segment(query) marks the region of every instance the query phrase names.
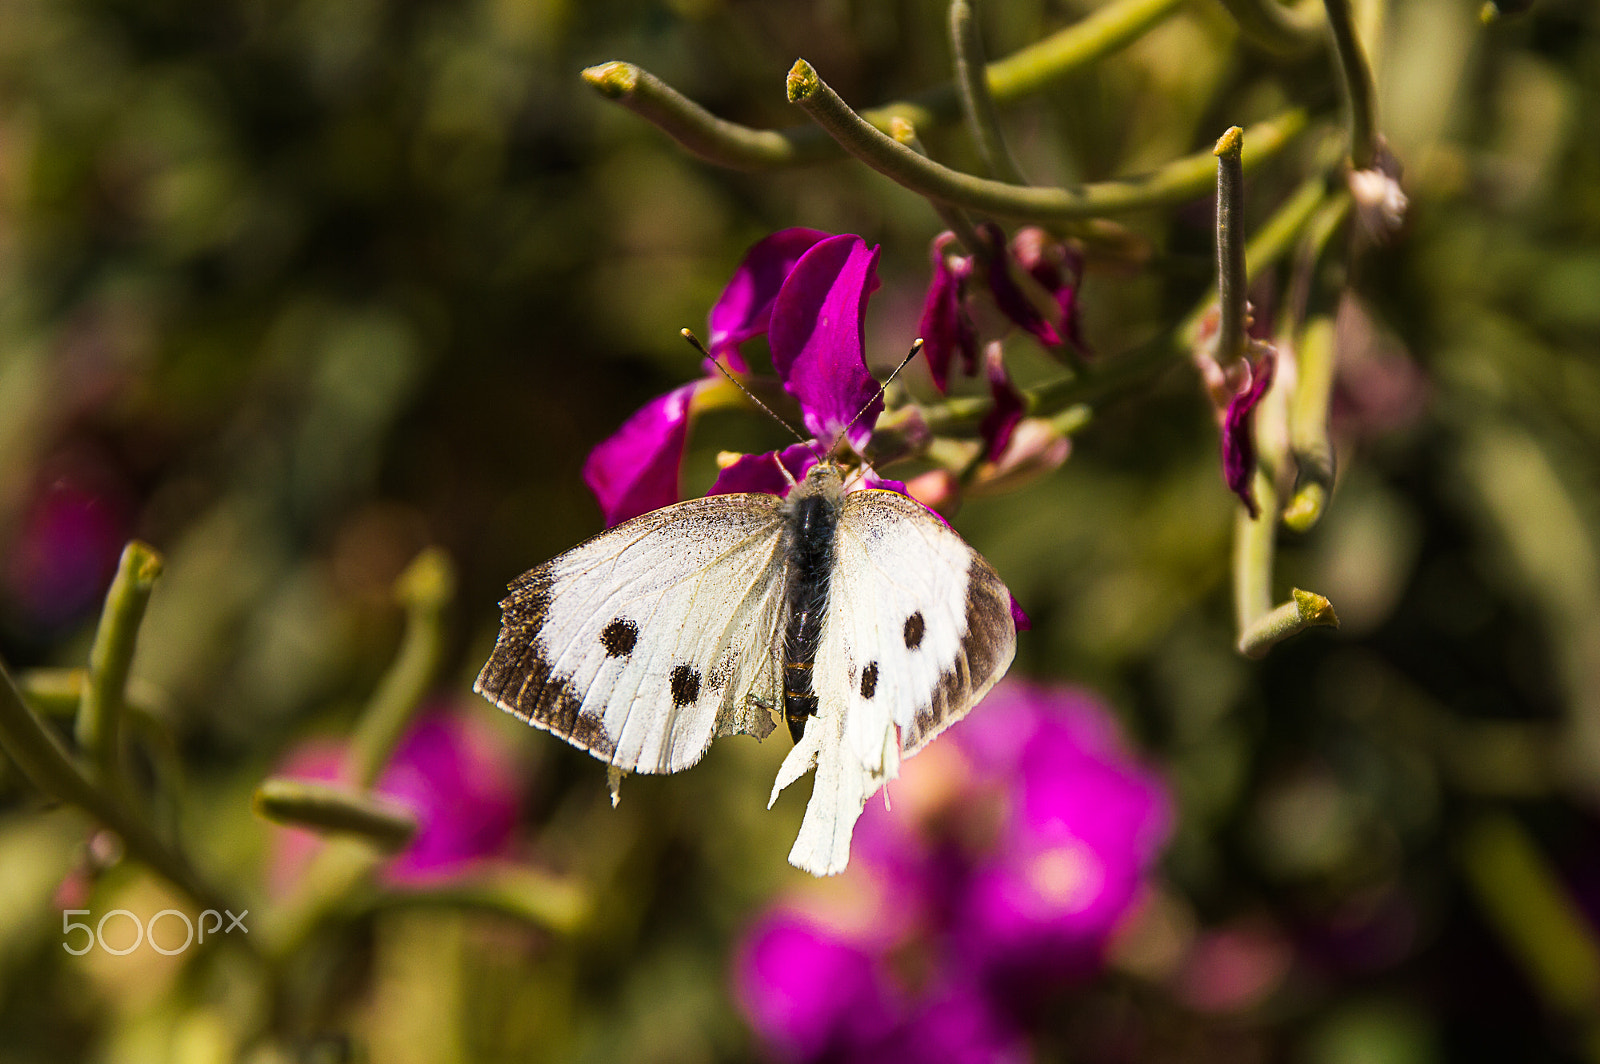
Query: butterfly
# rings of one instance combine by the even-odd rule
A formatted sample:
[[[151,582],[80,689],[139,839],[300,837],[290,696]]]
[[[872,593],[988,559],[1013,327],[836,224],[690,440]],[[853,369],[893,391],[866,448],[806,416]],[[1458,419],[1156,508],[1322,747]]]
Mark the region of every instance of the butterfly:
[[[528,723],[556,734],[612,766],[614,787],[620,772],[671,773],[695,765],[716,737],[733,734],[770,735],[780,710],[796,743],[780,767],[769,803],[814,766],[817,776],[789,862],[818,876],[845,869],[854,825],[867,799],[898,772],[900,763],[965,714],[1004,675],[1015,653],[1016,629],[1009,590],[988,562],[933,513],[903,493],[872,487],[846,492],[840,467],[823,461],[782,498],[764,493],[717,495],[670,505],[622,523],[522,575],[511,585],[496,646],[476,681],[475,690]]]

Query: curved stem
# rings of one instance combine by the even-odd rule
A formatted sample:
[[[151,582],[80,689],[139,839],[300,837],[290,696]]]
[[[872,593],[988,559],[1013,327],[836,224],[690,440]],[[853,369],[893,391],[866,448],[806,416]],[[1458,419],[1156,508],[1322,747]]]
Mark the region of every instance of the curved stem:
[[[801,164],[839,157],[838,145],[811,126],[782,130],[759,130],[717,118],[640,67],[615,60],[585,69],[582,77],[599,92],[651,122],[690,151],[711,162],[734,169],[757,170]],[[985,67],[991,97],[1000,104],[1024,97],[1126,45],[1188,0],[1114,0],[1080,21]],[[947,83],[913,97],[862,112],[863,119],[886,131],[892,118],[901,117],[924,129],[956,118],[961,110],[955,87]]]
[[[1292,55],[1306,52],[1323,41],[1325,20],[1319,5],[1313,0],[1292,8],[1278,0],[1220,0],[1237,24],[1243,36],[1264,49],[1281,55]]]
[[[133,804],[89,780],[74,763],[48,728],[29,710],[8,671],[0,663],[0,744],[27,778],[47,796],[78,806],[121,838],[129,854],[175,886],[201,908],[223,911],[243,911],[239,905],[202,879],[183,856],[160,839],[146,821],[135,812]]]
[[[1350,0],[1324,0],[1325,7],[1349,110],[1350,147],[1351,165],[1356,171],[1373,168],[1377,155],[1375,92],[1372,71],[1356,34]]]
[[[990,175],[1015,184],[1027,184],[1019,168],[1007,147],[999,127],[998,114],[990,92],[984,60],[984,51],[974,0],[952,0],[949,11],[949,28],[956,86],[967,127]]]
[[[454,592],[454,572],[447,554],[432,547],[422,552],[396,580],[395,593],[408,610],[401,648],[374,693],[351,740],[346,767],[347,776],[359,789],[371,788],[383,770],[435,676],[443,650],[444,636],[443,613]]]
[[[1214,183],[1214,161],[1210,151],[1187,156],[1146,175],[1070,187],[1031,187],[974,177],[930,161],[884,134],[851,110],[803,59],[798,61],[788,74],[788,96],[853,155],[910,190],[932,200],[1007,217],[1046,222],[1071,220],[1173,204],[1204,194]],[[1306,127],[1308,117],[1304,109],[1295,109],[1251,127],[1246,133],[1251,148],[1242,161],[1247,171],[1277,152]]]
[[[114,784],[121,778],[121,724],[125,709],[125,694],[140,625],[154,584],[162,570],[162,557],[152,548],[137,540],[127,543],[107,596],[89,655],[88,680],[83,692],[76,724],[77,741],[90,753],[100,777]]]

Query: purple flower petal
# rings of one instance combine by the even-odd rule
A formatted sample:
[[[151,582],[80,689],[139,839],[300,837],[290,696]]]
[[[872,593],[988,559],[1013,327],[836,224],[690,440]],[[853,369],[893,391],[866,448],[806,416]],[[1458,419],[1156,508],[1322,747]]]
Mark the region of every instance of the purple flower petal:
[[[614,434],[594,448],[584,466],[584,478],[599,503],[607,528],[680,500],[679,471],[688,434],[690,402],[700,381],[683,386],[647,403]]]
[[[418,817],[420,828],[410,846],[389,864],[384,872],[391,881],[407,883],[427,882],[452,874],[475,860],[503,852],[511,838],[518,814],[517,786],[510,761],[492,734],[474,717],[436,711],[417,720],[373,789],[410,807]]]
[[[742,373],[748,368],[738,350],[738,345],[767,331],[773,302],[786,279],[804,253],[831,234],[812,229],[796,227],[775,232],[751,247],[709,313],[709,350],[715,358],[725,357],[731,369]]]
[[[1000,310],[1018,326],[1033,335],[1043,344],[1050,347],[1060,346],[1063,341],[1053,326],[1023,292],[1011,273],[1011,261],[1002,230],[994,222],[985,222],[978,228],[990,247],[987,268],[987,282]]]
[[[994,403],[979,425],[980,436],[986,441],[986,459],[997,462],[1009,443],[1017,425],[1023,419],[1026,403],[1022,394],[1012,383],[1006,368],[1000,343],[994,342],[987,347],[985,358],[985,369]]]
[[[777,461],[781,461],[784,467],[796,482],[803,480],[810,468],[818,462],[811,445],[797,443],[780,452],[767,452],[759,454],[746,454],[722,469],[707,496],[740,493],[763,493],[786,496],[792,484],[778,469]]]
[[[923,353],[935,385],[941,393],[946,392],[951,361],[959,352],[966,375],[971,376],[977,371],[977,332],[967,306],[965,288],[972,271],[971,258],[953,258],[946,254],[946,248],[955,239],[952,233],[944,232],[934,239],[931,249],[933,273],[918,328],[918,334],[924,341]]]
[[[765,1040],[795,1059],[814,1060],[828,1054],[841,1056],[883,1037],[895,1024],[886,988],[873,956],[860,946],[796,914],[777,912],[768,916],[747,938],[735,963],[736,996],[752,1025]]]
[[[1092,354],[1081,333],[1081,320],[1077,310],[1077,291],[1082,272],[1082,256],[1067,244],[1054,240],[1043,230],[1036,227],[1025,227],[1014,234],[1011,247],[1013,257],[1020,267],[1037,281],[1049,292],[1060,310],[1061,330],[1068,344],[1084,355]]]
[[[1010,600],[1011,613],[1017,632],[1031,630],[1031,620],[1020,605],[1013,594]]]
[[[1276,353],[1269,347],[1258,362],[1253,366],[1249,385],[1231,399],[1226,409],[1222,431],[1222,453],[1225,479],[1228,486],[1243,502],[1253,520],[1259,517],[1259,508],[1254,497],[1252,482],[1257,463],[1257,452],[1251,415],[1270,385],[1274,374]]]
[[[789,392],[799,400],[808,431],[829,446],[849,424],[848,442],[859,452],[864,450],[882,405],[879,388],[864,361],[863,323],[867,297],[879,286],[875,270],[878,248],[868,248],[858,236],[842,235],[820,241],[799,259],[772,305],[769,336],[775,368]]]

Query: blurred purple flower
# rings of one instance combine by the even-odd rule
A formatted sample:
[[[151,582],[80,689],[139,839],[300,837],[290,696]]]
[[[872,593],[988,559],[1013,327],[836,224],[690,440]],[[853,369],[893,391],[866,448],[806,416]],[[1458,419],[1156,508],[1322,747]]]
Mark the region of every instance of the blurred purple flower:
[[[896,1019],[886,978],[870,949],[845,939],[818,922],[795,913],[776,911],[763,918],[744,940],[735,961],[735,989],[740,1003],[760,1037],[786,1057],[805,1061],[844,1055],[884,1039],[894,1030]]]
[[[406,733],[372,790],[407,807],[417,817],[420,830],[407,848],[387,862],[383,874],[390,883],[417,886],[454,876],[481,860],[506,853],[519,815],[518,782],[512,759],[481,717],[440,708],[425,711]],[[336,783],[341,780],[346,754],[345,743],[321,741],[300,746],[288,757],[281,774],[294,778]],[[290,886],[304,869],[316,847],[315,835],[296,829],[284,829],[279,833],[271,879],[280,892]]]
[[[990,694],[981,708],[953,730],[954,742],[931,747],[904,765],[895,787],[894,813],[871,804],[856,829],[857,863],[839,883],[855,890],[865,911],[841,921],[836,896],[813,916],[770,916],[747,941],[744,957],[753,956],[774,925],[813,939],[807,949],[852,957],[850,994],[825,995],[807,979],[804,994],[789,987],[802,977],[741,963],[735,974],[740,1000],[762,1038],[797,1060],[996,1062],[1027,1059],[1026,1033],[1042,998],[1100,968],[1111,935],[1130,910],[1171,828],[1170,800],[1160,779],[1125,752],[1114,718],[1086,692],[1005,681]],[[848,1003],[866,985],[859,1013]],[[822,1028],[829,1036],[800,1036]]]
[[[126,495],[104,470],[75,462],[73,468],[49,480],[28,505],[6,554],[4,577],[6,591],[30,622],[49,627],[66,624],[90,610],[105,591],[115,571],[120,552],[129,532],[129,507]]]
[[[1277,356],[1271,346],[1265,346],[1262,355],[1250,368],[1249,382],[1228,403],[1223,417],[1222,434],[1222,453],[1225,479],[1228,486],[1243,502],[1253,520],[1259,516],[1259,508],[1254,497],[1252,482],[1258,461],[1252,414],[1272,383]]]

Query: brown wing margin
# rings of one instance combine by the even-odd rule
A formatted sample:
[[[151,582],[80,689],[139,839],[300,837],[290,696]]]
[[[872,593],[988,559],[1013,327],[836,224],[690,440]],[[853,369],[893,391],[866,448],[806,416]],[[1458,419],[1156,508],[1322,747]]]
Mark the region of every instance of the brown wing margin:
[[[927,706],[918,711],[910,726],[901,729],[900,748],[902,756],[910,756],[963,715],[1005,674],[1015,654],[1016,634],[1009,590],[988,562],[973,551],[969,572],[965,616],[966,629],[962,636],[960,653],[942,674]]]

